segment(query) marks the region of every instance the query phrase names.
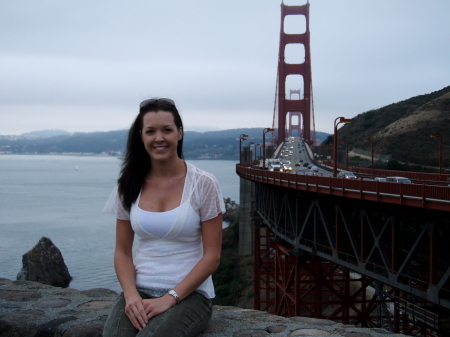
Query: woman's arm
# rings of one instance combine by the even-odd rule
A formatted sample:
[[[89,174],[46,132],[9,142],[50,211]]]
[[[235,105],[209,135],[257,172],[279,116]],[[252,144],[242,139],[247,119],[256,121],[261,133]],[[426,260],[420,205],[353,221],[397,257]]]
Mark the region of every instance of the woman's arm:
[[[121,285],[126,303],[125,312],[135,328],[140,330],[145,326],[148,321],[142,301],[142,299],[137,291],[135,283],[135,269],[132,258],[132,249],[134,238],[134,232],[132,229],[130,221],[117,219],[116,228],[116,244],[114,256],[114,263],[116,274]]]
[[[218,267],[220,262],[222,242],[222,212],[219,215],[212,219],[202,222],[201,226],[203,249],[203,256],[195,266],[179,284],[174,287],[181,301],[198,288]],[[143,300],[147,315],[149,319],[154,316],[169,309],[176,304],[176,300],[169,294],[166,294],[158,299]],[[179,263],[184,263],[181,259]]]

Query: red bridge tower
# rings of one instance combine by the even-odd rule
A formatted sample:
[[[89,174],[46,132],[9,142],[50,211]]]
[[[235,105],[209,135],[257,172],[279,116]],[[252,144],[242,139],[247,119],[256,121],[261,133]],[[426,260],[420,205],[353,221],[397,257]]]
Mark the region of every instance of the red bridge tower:
[[[287,6],[281,3],[281,20],[280,39],[278,69],[278,138],[278,143],[283,142],[286,136],[286,123],[288,112],[290,121],[292,124],[292,116],[298,116],[300,125],[300,119],[302,122],[303,136],[307,141],[311,141],[311,80],[310,40],[309,23],[309,2],[301,6]],[[304,93],[303,98],[300,96],[298,100],[287,99],[286,94],[286,79],[288,75],[299,75],[303,77],[303,87],[299,90]],[[285,18],[290,15],[304,15],[306,23],[306,29],[304,33],[298,34],[286,34],[284,28]],[[285,54],[286,46],[290,44],[303,44],[305,53],[305,59],[303,63],[285,63]],[[290,135],[293,130],[298,129],[300,134],[301,125],[296,128],[290,125],[289,130]]]

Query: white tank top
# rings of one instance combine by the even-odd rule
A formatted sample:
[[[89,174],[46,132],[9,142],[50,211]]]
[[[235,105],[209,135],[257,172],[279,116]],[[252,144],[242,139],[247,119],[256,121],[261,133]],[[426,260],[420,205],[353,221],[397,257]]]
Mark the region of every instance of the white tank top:
[[[138,207],[138,217],[139,223],[142,229],[146,232],[154,236],[161,238],[165,236],[169,232],[173,225],[178,215],[179,211],[179,207],[169,211],[163,212],[152,212],[143,210]]]

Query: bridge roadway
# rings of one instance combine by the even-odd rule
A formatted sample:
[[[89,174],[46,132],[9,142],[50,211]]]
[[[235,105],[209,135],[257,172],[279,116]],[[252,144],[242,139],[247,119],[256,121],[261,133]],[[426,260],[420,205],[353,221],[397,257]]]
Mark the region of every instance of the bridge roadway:
[[[430,310],[434,322],[440,319],[436,313],[444,309],[447,323],[430,323],[436,329],[449,328],[450,292],[450,251],[447,246],[450,235],[450,187],[421,184],[402,184],[369,180],[333,178],[330,171],[322,169],[319,176],[310,176],[291,173],[270,172],[248,164],[237,164],[236,171],[240,177],[252,182],[252,221],[256,229],[266,227],[273,233],[272,242],[282,241],[286,256],[316,256],[364,276],[390,288],[387,295],[394,302],[393,289],[405,294],[395,300],[401,308],[405,296],[424,306],[436,306]],[[294,170],[300,169],[294,164],[301,160],[310,162],[310,153],[302,143],[293,143],[293,154],[288,157]],[[281,290],[286,299],[294,297],[294,290],[285,288]],[[281,155],[280,146],[275,155]]]
[[[301,139],[297,137],[293,137],[291,142],[287,142],[278,148],[276,153],[277,157],[282,161],[288,160],[291,164],[293,170],[291,173],[299,172],[303,168],[306,163],[312,164],[313,162],[311,158],[311,151],[309,147],[301,141]],[[332,170],[327,169],[323,167],[318,166],[318,175],[323,176],[332,176]],[[288,152],[280,153],[284,146],[286,146],[287,150],[291,150],[294,152],[290,155]],[[295,164],[300,164],[300,166],[296,166]]]
[[[355,180],[349,179],[333,178],[331,170],[318,166],[318,175],[313,176],[294,174],[305,166],[295,166],[295,163],[312,163],[310,156],[310,150],[297,137],[296,142],[286,144],[289,150],[292,146],[293,154],[284,156],[281,152],[282,146],[277,149],[276,156],[281,160],[289,160],[294,172],[272,172],[260,169],[257,165],[245,164],[237,165],[237,172],[242,178],[261,183],[279,186],[294,190],[299,190],[322,194],[327,194],[347,198],[399,205],[410,206],[450,212],[450,189],[446,186],[441,186],[422,184],[405,184],[375,181],[370,179],[359,179]]]

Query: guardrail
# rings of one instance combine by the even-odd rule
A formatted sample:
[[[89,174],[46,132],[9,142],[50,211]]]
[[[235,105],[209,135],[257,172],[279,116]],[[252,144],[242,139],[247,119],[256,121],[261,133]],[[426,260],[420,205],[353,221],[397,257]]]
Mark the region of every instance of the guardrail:
[[[236,164],[236,173],[241,177],[253,181],[272,185],[290,189],[363,200],[409,206],[445,211],[450,211],[450,187],[444,186],[438,186],[423,184],[407,184],[366,180],[359,179],[355,180],[329,177],[298,175],[289,173],[273,172],[252,167],[250,164]]]
[[[400,176],[408,178],[412,180],[423,181],[437,182],[446,183],[450,183],[450,176],[449,174],[429,173],[421,172],[401,171],[393,170],[375,169],[358,167],[352,166],[338,165],[338,168],[342,170],[351,171],[355,173],[377,176],[381,177],[392,176]],[[324,161],[324,164],[331,167],[333,166],[333,161]]]

